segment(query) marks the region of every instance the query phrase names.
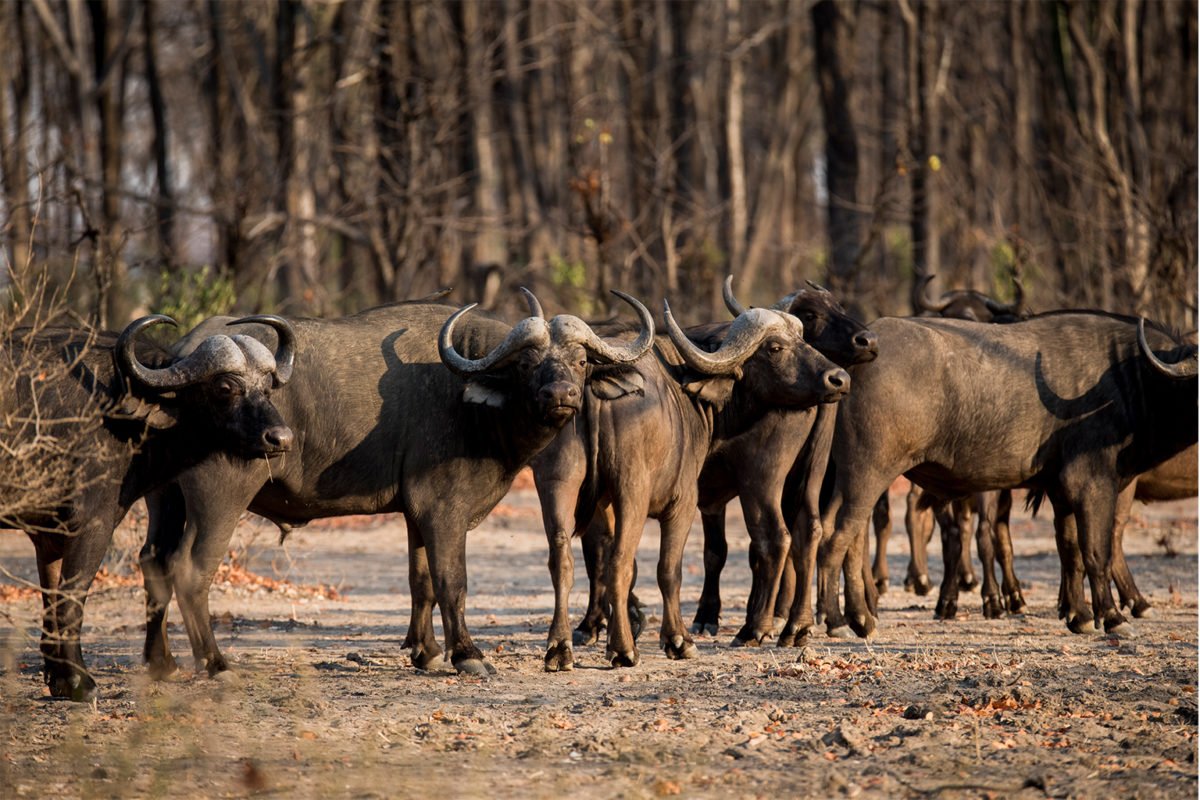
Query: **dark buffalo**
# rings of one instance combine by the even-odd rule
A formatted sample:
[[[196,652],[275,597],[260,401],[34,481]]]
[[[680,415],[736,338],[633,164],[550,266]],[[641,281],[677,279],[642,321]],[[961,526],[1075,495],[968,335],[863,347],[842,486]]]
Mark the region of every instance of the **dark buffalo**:
[[[547,322],[536,299],[526,291],[531,315],[513,327],[487,318],[463,319],[470,305],[448,316],[447,306],[418,303],[391,305],[337,320],[296,319],[296,375],[287,390],[276,394],[277,407],[299,434],[293,454],[271,465],[213,458],[187,472],[153,504],[150,535],[142,559],[148,593],[149,621],[145,654],[153,674],[161,676],[176,669],[166,639],[165,610],[174,588],[197,662],[214,674],[228,669],[208,625],[208,588],[240,514],[248,509],[283,526],[302,525],[318,517],[403,511],[408,529],[412,618],[405,644],[416,668],[431,668],[443,653],[433,634],[433,603],[440,605],[450,660],[459,672],[482,674],[492,670],[472,641],[465,622],[465,533],[479,524],[504,495],[515,476],[579,409],[590,372],[637,360],[651,347],[654,326],[648,311],[633,298],[617,293],[638,312],[643,327],[634,342],[614,343],[600,338],[580,318],[560,314]]]
[[[666,307],[667,335],[656,338],[654,354],[614,380],[593,382],[580,427],[565,432],[535,461],[534,470],[551,552],[550,565],[557,601],[546,657],[547,670],[570,669],[573,660],[566,604],[574,572],[569,538],[598,515],[612,533],[607,569],[593,579],[603,579],[610,622],[606,659],[618,666],[634,666],[639,659],[627,607],[634,576],[634,555],[647,517],[658,518],[662,534],[657,578],[665,602],[660,641],[670,658],[691,658],[696,650],[681,618],[678,595],[683,546],[699,500],[698,479],[709,462],[737,470],[747,519],[760,557],[756,565],[756,586],[767,590],[751,602],[751,617],[770,619],[775,584],[791,541],[779,504],[784,480],[807,436],[780,437],[780,419],[798,409],[840,399],[849,387],[849,376],[803,342],[803,324],[789,314],[767,309],[744,310],[733,322],[682,332]]]
[[[707,462],[700,478],[700,504],[704,534],[704,559],[705,579],[692,630],[697,633],[717,633],[721,609],[720,578],[728,553],[725,525],[725,508],[728,502],[748,488],[741,461],[754,456],[754,450],[736,453],[737,458],[715,457]],[[810,282],[807,288],[791,293],[771,307],[775,310],[791,314],[803,322],[805,342],[839,366],[848,367],[874,360],[878,351],[877,336],[864,325],[848,315],[830,292]],[[776,418],[782,429],[767,436],[769,442],[778,442],[784,450],[796,451],[796,439],[811,443],[794,465],[785,482],[782,505],[787,523],[794,521],[796,507],[806,499],[806,486],[813,456],[824,460],[823,448],[828,446],[810,438],[821,409],[793,412]],[[760,643],[769,633],[760,621],[748,620],[735,636],[734,645]],[[782,613],[777,610],[776,615],[784,618],[793,592],[795,569],[785,565],[777,595],[789,597]],[[737,314],[742,310],[733,295],[727,279],[724,294],[726,303],[732,313]],[[832,432],[831,417],[816,429]],[[751,530],[751,541],[766,541],[765,537]],[[748,529],[758,521],[755,517],[746,516]],[[757,560],[760,554],[752,549],[751,558]]]
[[[80,639],[86,597],[117,526],[135,500],[213,454],[238,464],[289,450],[294,436],[270,401],[272,391],[286,383],[292,371],[292,333],[287,323],[276,317],[250,317],[279,331],[280,347],[277,356],[255,339],[219,333],[226,328],[210,326],[188,356],[174,359],[156,347],[134,343],[138,333],[150,325],[174,320],[156,314],[131,323],[120,335],[56,328],[26,338],[18,334],[11,343],[15,353],[66,365],[60,378],[34,399],[24,381],[17,382],[15,400],[16,416],[42,415],[70,425],[94,412],[102,415],[102,423],[77,450],[80,461],[75,485],[64,487],[59,507],[4,520],[27,531],[35,546],[44,607],[41,647],[45,677],[52,695],[84,702],[96,697],[96,684],[83,661]]]
[[[876,621],[866,603],[860,550],[857,546],[877,497],[902,473],[940,497],[957,497],[991,489],[1025,487],[1046,491],[1056,512],[1056,533],[1067,579],[1064,600],[1069,628],[1079,633],[1092,618],[1108,631],[1120,631],[1125,619],[1115,606],[1109,584],[1113,522],[1118,494],[1133,478],[1196,443],[1196,346],[1181,344],[1162,330],[1126,317],[1093,312],[1056,312],[1001,326],[937,319],[882,319],[871,325],[880,338],[880,359],[856,371],[854,391],[840,409],[831,460],[834,476],[831,498],[823,508],[825,528],[834,532],[821,558],[821,584],[832,588],[844,564],[846,581],[846,621],[858,635],[869,635]],[[826,622],[831,630],[843,624],[832,590],[824,592]],[[1090,615],[1082,596],[1082,573],[1087,570],[1094,604]],[[791,613],[802,621],[806,592],[798,592]],[[1005,386],[1005,403],[996,402],[996,386]]]

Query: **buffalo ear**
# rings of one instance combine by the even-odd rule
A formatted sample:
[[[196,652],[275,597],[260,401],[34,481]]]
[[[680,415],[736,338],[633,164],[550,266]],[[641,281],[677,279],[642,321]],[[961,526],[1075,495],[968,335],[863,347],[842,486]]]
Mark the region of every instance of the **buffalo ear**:
[[[498,408],[503,407],[507,399],[506,395],[496,387],[483,382],[471,379],[465,383],[463,394],[463,402],[470,404],[478,404]]]
[[[593,367],[588,378],[588,385],[593,395],[600,399],[611,400],[631,394],[644,395],[645,387],[645,378],[639,371],[627,365],[608,365]]]
[[[707,377],[688,381],[682,384],[682,388],[685,393],[711,405],[717,410],[721,410],[731,397],[736,379],[726,376],[717,377]]]
[[[114,406],[105,412],[105,416],[111,419],[144,423],[147,427],[159,430],[164,430],[174,427],[178,420],[178,416],[175,409],[157,403],[153,403],[126,393]]]

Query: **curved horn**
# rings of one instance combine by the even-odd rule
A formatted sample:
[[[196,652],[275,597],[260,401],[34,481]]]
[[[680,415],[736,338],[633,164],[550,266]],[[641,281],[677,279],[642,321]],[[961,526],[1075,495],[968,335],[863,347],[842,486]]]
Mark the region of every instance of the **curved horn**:
[[[806,284],[813,289],[818,292],[826,294],[830,294],[829,290],[822,286],[810,280],[805,279]]]
[[[1198,371],[1196,352],[1192,353],[1190,358],[1185,358],[1174,364],[1167,364],[1157,357],[1151,349],[1145,337],[1145,318],[1139,318],[1138,327],[1138,341],[1141,351],[1157,370],[1168,377],[1179,379],[1197,377]]]
[[[728,275],[723,283],[722,292],[727,309],[736,317],[747,311],[734,295],[732,287],[733,275]]]
[[[1014,272],[1013,276],[1014,294],[1014,298],[1013,302],[1009,304],[1005,304],[986,296],[983,297],[984,304],[993,315],[1020,315],[1024,299],[1024,291],[1023,286],[1018,276]]]
[[[556,316],[550,323],[551,338],[565,342],[575,341],[581,344],[597,360],[608,363],[628,363],[636,360],[646,353],[653,344],[655,331],[653,319],[648,309],[633,297],[617,290],[611,292],[632,306],[640,319],[641,329],[637,338],[629,344],[612,344],[600,338],[585,321],[571,315]]]
[[[935,314],[941,314],[950,304],[950,299],[940,300],[935,300],[929,296],[929,283],[937,276],[933,275],[926,275],[913,284],[913,291],[912,295],[913,307],[918,311],[931,311]]]
[[[153,389],[166,389],[177,388],[182,385],[176,366],[159,369],[147,368],[138,361],[133,349],[133,343],[139,333],[145,329],[156,324],[165,323],[177,327],[178,323],[167,315],[155,314],[140,318],[130,323],[122,332],[117,340],[116,351],[120,371],[143,386]]]
[[[796,299],[804,290],[799,290],[788,295],[778,301],[770,307],[773,310],[783,312],[790,312],[792,305]]]
[[[288,321],[276,315],[253,315],[235,320],[226,324],[230,326],[241,324],[254,323],[266,325],[274,329],[278,337],[278,345],[274,356],[276,364],[274,375],[274,387],[280,387],[287,383],[292,375],[295,357],[296,339],[294,330]]]
[[[529,316],[533,318],[544,319],[544,313],[540,303],[531,291],[524,287],[519,288],[525,297],[529,310]]]
[[[546,322],[541,317],[532,317],[524,319],[512,328],[503,341],[493,351],[482,358],[473,360],[460,355],[453,346],[452,337],[454,327],[458,320],[477,305],[473,303],[463,307],[450,316],[441,329],[438,340],[438,350],[442,361],[450,370],[464,377],[483,372],[501,363],[527,347],[548,344],[549,338]]]
[[[776,312],[763,309],[752,309],[739,316],[732,324],[720,348],[714,353],[706,353],[689,340],[673,318],[668,303],[664,299],[664,315],[668,335],[687,365],[699,372],[711,375],[738,374],[740,366],[751,356],[761,341],[766,337],[772,324],[779,319]]]

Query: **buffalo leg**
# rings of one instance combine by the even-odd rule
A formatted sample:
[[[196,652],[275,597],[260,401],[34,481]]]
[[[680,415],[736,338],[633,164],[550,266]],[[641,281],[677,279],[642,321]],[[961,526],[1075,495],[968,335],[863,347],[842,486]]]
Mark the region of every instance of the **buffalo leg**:
[[[230,670],[229,665],[219,648],[213,632],[209,607],[209,597],[212,581],[218,567],[227,552],[241,512],[247,507],[258,487],[253,488],[242,488],[240,496],[225,494],[220,502],[197,502],[187,508],[182,541],[167,571],[172,584],[192,649],[196,669],[204,668],[211,678]],[[205,494],[185,484],[180,484],[185,496],[201,497]]]
[[[1151,607],[1150,603],[1139,591],[1127,563],[1123,549],[1124,532],[1129,520],[1137,485],[1136,479],[1118,495],[1113,528],[1112,555],[1112,576],[1118,590],[1121,607],[1130,607],[1132,615],[1136,618],[1147,616]]]
[[[960,537],[959,560],[959,570],[960,574],[959,583],[961,589],[967,591],[973,590],[979,582],[974,571],[971,555],[972,524],[974,513],[974,498],[966,498],[957,500],[952,503],[952,510]]]
[[[781,632],[779,646],[802,646],[807,643],[809,634],[815,623],[812,604],[813,582],[823,530],[819,519],[801,510],[793,527],[790,571],[795,574],[794,585],[787,620]]]
[[[997,493],[995,520],[993,529],[996,551],[1002,571],[1002,585],[1004,600],[1009,613],[1016,614],[1023,612],[1026,606],[1018,579],[1015,572],[1013,549],[1011,537],[1010,520],[1012,501],[1012,490],[1002,490]]]
[[[891,529],[889,495],[885,491],[876,503],[872,513],[872,521],[875,532],[876,546],[872,571],[874,583],[878,594],[882,595],[887,592],[889,581],[889,572],[887,562],[887,552]]]
[[[983,615],[989,619],[997,619],[1004,615],[1004,606],[1000,593],[1000,588],[995,575],[995,567],[997,544],[996,525],[998,492],[984,492],[978,504],[978,520],[976,533],[978,554],[981,564],[982,585],[981,592]]]
[[[751,540],[752,562],[752,588],[749,596],[746,622],[735,636],[733,646],[758,645],[771,636],[774,629],[776,599],[780,581],[791,547],[791,537],[777,502],[773,501],[775,487],[767,486],[761,494],[743,491],[741,495],[743,510]]]
[[[905,581],[905,589],[914,592],[921,597],[931,592],[932,586],[928,573],[928,544],[932,538],[933,526],[933,514],[931,509],[920,507],[921,490],[914,484],[910,488],[906,498],[905,524],[910,546],[910,558]]]
[[[727,559],[728,551],[725,523],[725,509],[722,505],[719,510],[701,512],[704,538],[704,582],[692,628],[693,633],[716,635],[719,627],[721,606],[720,589],[720,577]]]
[[[648,513],[648,498],[639,492],[626,491],[614,501],[614,536],[606,581],[606,603],[609,614],[609,624],[606,658],[614,667],[633,667],[640,659],[632,629],[628,607],[633,584],[637,550]]]
[[[414,515],[424,541],[429,574],[432,580],[433,592],[441,612],[447,652],[454,667],[460,673],[482,675],[494,673],[496,668],[484,660],[482,652],[474,645],[466,625],[465,614],[467,591],[466,556],[466,541],[467,521],[447,516],[432,519],[427,515]]]
[[[432,615],[436,600],[424,540],[416,524],[409,519],[407,526],[410,592],[412,608],[409,628],[402,646],[409,649],[411,662],[416,669],[426,670],[434,668],[441,657],[443,652],[434,635]]]
[[[870,531],[869,524],[864,527],[858,543],[862,573],[862,578],[867,606],[871,613],[878,616],[878,603],[879,593],[875,584],[874,577],[869,558]]]
[[[170,572],[170,565],[181,546],[186,519],[184,498],[177,485],[172,485],[146,498],[149,519],[147,538],[141,551],[139,561],[143,574],[146,597],[146,637],[143,654],[152,679],[161,680],[175,672],[178,667],[170,648],[167,627],[167,615],[174,588]]]
[[[95,681],[88,672],[82,654],[80,635],[88,592],[103,559],[116,524],[110,519],[95,519],[87,522],[79,532],[69,537],[63,548],[57,591],[50,592],[50,610],[56,619],[56,647],[52,647],[53,657],[46,661],[50,691],[54,697],[65,697],[78,702],[89,702],[97,696]],[[55,561],[51,560],[44,570],[39,558],[39,577],[53,579]]]
[[[58,620],[58,610],[61,604],[59,590],[61,579],[63,551],[66,539],[53,533],[29,534],[35,548],[43,608],[43,615],[40,648],[43,658],[43,676],[46,683],[52,686],[52,681],[57,680],[65,662]]]
[[[611,553],[613,530],[611,507],[606,507],[597,513],[582,535],[581,544],[589,585],[589,596],[587,609],[573,636],[574,644],[579,646],[594,644],[606,629],[608,616],[605,610],[606,598],[606,579]]]
[[[960,567],[961,562],[962,536],[958,526],[958,521],[945,504],[937,509],[936,514],[941,535],[942,555],[944,567],[943,578],[935,610],[935,618],[945,620],[955,619],[957,611],[957,601],[960,585],[961,572]]]
[[[1075,633],[1085,633],[1091,626],[1091,614],[1083,593],[1083,575],[1075,516],[1065,501],[1051,493],[1051,501],[1054,507],[1056,545],[1059,554],[1061,575],[1058,607],[1059,617],[1067,620],[1068,627]]]
[[[827,548],[821,555],[819,590],[826,594],[822,599],[829,636],[839,636],[841,626],[848,625],[855,634],[864,637],[875,631],[876,619],[867,606],[862,566],[862,550],[860,543],[865,533],[874,504],[880,492],[874,491],[867,502],[855,502],[856,498],[844,498],[837,513],[835,526],[828,526],[834,531]],[[845,579],[845,615],[843,619],[836,611],[837,576],[840,569]]]
[[[574,583],[574,560],[571,549],[571,541],[576,525],[576,506],[584,470],[582,465],[577,474],[550,481],[540,481],[537,488],[542,510],[544,527],[549,548],[548,566],[555,594],[555,606],[544,661],[545,670],[552,672],[573,670],[573,657],[569,619],[569,595]]]
[[[1111,485],[1080,475],[1073,484],[1075,500],[1072,504],[1078,525],[1078,539],[1084,568],[1087,574],[1092,596],[1093,620],[1097,626],[1103,625],[1105,632],[1119,632],[1127,627],[1125,619],[1116,606],[1111,589],[1111,568],[1112,534],[1115,515],[1116,492]]]
[[[661,534],[661,545],[657,568],[657,578],[664,605],[664,611],[659,642],[670,659],[688,659],[697,657],[697,650],[682,618],[679,595],[682,578],[682,558],[687,536],[695,513],[694,497],[691,502],[678,501],[659,518]]]

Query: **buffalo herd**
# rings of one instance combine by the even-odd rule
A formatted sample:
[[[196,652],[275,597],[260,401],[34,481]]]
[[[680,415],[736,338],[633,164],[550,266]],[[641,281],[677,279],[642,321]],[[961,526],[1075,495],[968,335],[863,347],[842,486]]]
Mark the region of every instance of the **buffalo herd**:
[[[968,291],[929,298],[924,281],[914,287],[915,318],[883,318],[866,327],[849,316],[828,291],[811,284],[767,308],[744,308],[726,281],[724,297],[733,319],[682,329],[665,301],[660,326],[640,301],[617,291],[637,321],[592,323],[566,313],[547,319],[536,296],[522,289],[529,315],[512,325],[433,296],[334,319],[255,317],[209,319],[166,349],[138,338],[145,328],[172,320],[158,315],[138,319],[118,335],[65,328],[18,332],[0,345],[65,364],[55,386],[34,396],[22,380],[8,400],[17,418],[50,409],[67,421],[95,408],[103,421],[77,455],[85,477],[62,488],[59,505],[5,522],[27,531],[35,546],[44,607],[42,641],[45,679],[52,695],[87,702],[98,693],[79,646],[84,604],[115,528],[136,499],[146,497],[150,528],[140,557],[147,597],[146,663],[159,679],[177,669],[167,638],[166,611],[175,596],[197,666],[214,675],[230,669],[212,634],[208,590],[240,515],[250,509],[287,530],[321,517],[401,511],[406,520],[412,614],[405,644],[417,669],[435,669],[445,657],[460,674],[493,673],[467,629],[466,540],[526,466],[532,466],[545,524],[555,605],[545,656],[546,671],[571,670],[574,644],[607,635],[606,660],[618,668],[639,663],[635,552],[647,518],[658,519],[662,536],[656,579],[664,601],[659,642],[670,659],[696,656],[692,633],[716,633],[721,611],[719,574],[726,560],[724,506],[739,498],[750,537],[751,594],[733,645],[802,645],[820,622],[830,635],[873,633],[886,576],[886,489],[902,474],[914,483],[908,523],[914,561],[906,583],[928,592],[924,552],[936,509],[947,563],[936,614],[953,618],[960,584],[971,585],[969,520],[976,514],[986,616],[1023,609],[1006,522],[1013,488],[1027,488],[1031,504],[1050,502],[1061,566],[1059,614],[1076,634],[1097,626],[1116,636],[1130,630],[1120,609],[1147,612],[1120,548],[1131,501],[1169,499],[1196,494],[1197,352],[1195,341],[1147,320],[1099,311],[1027,313],[1019,280],[1013,304]],[[698,508],[703,520],[705,582],[691,629],[682,620],[679,595],[683,546]],[[572,637],[567,604],[575,573],[570,539],[581,534],[590,587],[588,611]],[[879,533],[874,570],[867,559],[867,532],[873,516]],[[434,633],[433,606],[440,608],[445,654]]]

